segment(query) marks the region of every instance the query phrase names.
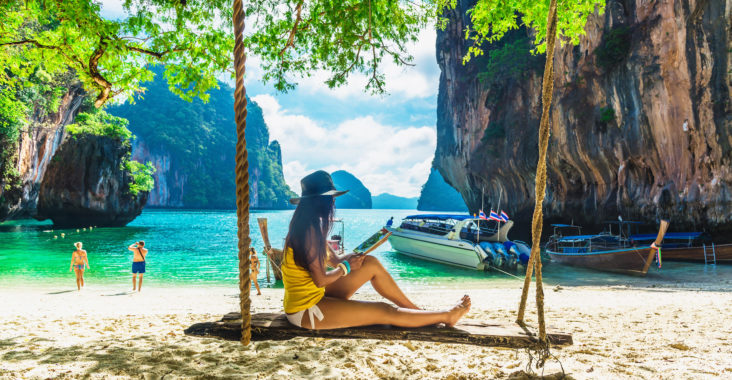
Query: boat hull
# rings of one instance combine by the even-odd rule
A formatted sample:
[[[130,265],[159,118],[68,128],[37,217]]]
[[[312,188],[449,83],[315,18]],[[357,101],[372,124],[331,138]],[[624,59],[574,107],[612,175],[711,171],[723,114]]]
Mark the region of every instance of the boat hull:
[[[704,246],[699,246],[697,247],[662,248],[662,260],[677,261],[705,262]],[[714,253],[716,257],[716,263],[721,263],[732,264],[732,244],[714,245]],[[712,247],[707,245],[707,253],[711,255],[712,251]]]
[[[394,230],[389,239],[392,248],[401,254],[416,258],[444,264],[465,268],[483,270],[484,265],[478,255],[474,250],[474,246],[471,242],[450,240],[440,237],[421,236],[415,233],[404,234]]]
[[[564,253],[554,252],[548,249],[547,252],[554,261],[562,264],[592,269],[602,271],[616,272],[633,275],[644,276],[649,268],[645,265],[649,255],[649,248],[645,247],[631,247],[629,248],[607,251],[584,253]],[[662,259],[665,258],[665,249],[662,253]]]

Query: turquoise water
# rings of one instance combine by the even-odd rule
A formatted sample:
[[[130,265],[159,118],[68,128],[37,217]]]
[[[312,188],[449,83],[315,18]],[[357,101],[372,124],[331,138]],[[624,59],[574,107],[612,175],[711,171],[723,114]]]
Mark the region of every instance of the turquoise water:
[[[130,280],[131,252],[125,248],[137,240],[145,240],[148,249],[146,283],[166,285],[235,285],[238,278],[236,246],[236,215],[234,211],[160,210],[147,210],[125,228],[98,228],[91,230],[53,229],[50,224],[27,220],[0,223],[0,278],[4,284],[42,284],[73,283],[74,274],[68,270],[74,242],[81,241],[87,251],[91,268],[84,276],[89,283],[119,284],[126,286]],[[544,266],[545,279],[549,284],[576,285],[628,285],[697,286],[727,289],[732,287],[732,266],[706,266],[699,264],[665,262],[661,270],[652,269],[645,279],[567,267],[550,263]],[[395,253],[387,242],[373,253],[399,282],[408,287],[415,286],[459,287],[477,283],[481,286],[520,286],[521,282],[503,273],[478,271],[456,268],[410,258]],[[337,217],[345,222],[345,244],[347,249],[352,249],[379,229],[391,215],[397,224],[402,217],[418,212],[413,210],[337,210]],[[263,246],[256,218],[263,217],[268,219],[270,240],[274,247],[282,247],[292,211],[252,212],[250,223],[253,245],[260,254],[260,260],[264,263],[265,259],[261,252]],[[260,275],[260,285],[264,287],[278,287],[282,284],[266,283],[264,266]]]

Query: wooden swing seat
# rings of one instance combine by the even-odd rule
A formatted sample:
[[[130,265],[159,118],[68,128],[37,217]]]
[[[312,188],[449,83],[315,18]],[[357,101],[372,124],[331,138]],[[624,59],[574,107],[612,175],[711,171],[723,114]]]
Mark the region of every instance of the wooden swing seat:
[[[454,327],[447,327],[443,325],[417,328],[405,328],[382,325],[326,330],[313,330],[296,327],[288,322],[284,314],[272,313],[259,313],[251,315],[251,341],[272,340],[287,340],[297,337],[312,337],[341,339],[409,340],[497,347],[520,348],[532,347],[538,344],[538,339],[528,331],[515,324],[480,323],[471,321],[460,323]],[[197,323],[184,330],[185,335],[204,337],[214,337],[238,342],[241,338],[241,314],[236,312],[226,314],[220,321]],[[552,345],[569,345],[573,343],[571,334],[559,332],[549,329],[546,336]]]

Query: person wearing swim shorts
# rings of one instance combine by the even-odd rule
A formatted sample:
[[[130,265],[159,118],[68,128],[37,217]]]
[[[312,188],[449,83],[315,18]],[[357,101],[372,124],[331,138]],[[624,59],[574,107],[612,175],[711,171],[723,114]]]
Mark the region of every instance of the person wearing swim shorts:
[[[292,217],[285,243],[285,254],[281,266],[285,291],[284,306],[288,321],[296,326],[311,329],[333,329],[378,324],[386,324],[404,327],[418,327],[442,323],[452,326],[469,311],[471,304],[467,294],[452,308],[440,311],[428,311],[419,309],[402,291],[376,257],[369,255],[349,254],[339,255],[327,247],[326,238],[331,229],[335,211],[335,198],[347,192],[336,190],[330,175],[324,171],[316,171],[301,179],[302,196],[289,201],[297,206]],[[376,292],[393,303],[359,301],[350,299],[365,282],[370,282]],[[334,269],[327,270],[328,265]]]
[[[84,279],[83,277],[85,269],[90,269],[90,265],[89,265],[86,251],[82,249],[82,243],[77,241],[74,245],[76,249],[72,254],[71,262],[70,267],[70,271],[74,270],[76,277],[76,282],[78,292],[84,285]]]
[[[145,272],[146,256],[148,251],[145,247],[144,249],[145,243],[144,241],[140,241],[129,246],[128,249],[133,252],[132,275],[132,282],[133,286],[132,291],[141,291],[141,287],[143,280],[143,276]],[[139,281],[136,279],[139,273]]]

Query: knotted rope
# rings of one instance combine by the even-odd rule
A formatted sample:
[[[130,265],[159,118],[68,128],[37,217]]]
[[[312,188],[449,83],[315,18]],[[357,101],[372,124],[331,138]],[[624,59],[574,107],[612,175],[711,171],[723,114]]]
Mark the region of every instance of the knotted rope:
[[[543,212],[542,208],[546,187],[546,158],[549,134],[549,126],[550,110],[553,92],[553,63],[557,20],[556,15],[557,9],[556,0],[551,0],[548,16],[546,40],[547,44],[545,69],[543,78],[542,101],[542,114],[539,131],[539,155],[536,172],[535,197],[535,205],[532,223],[532,249],[526,272],[517,319],[517,323],[523,326],[526,303],[533,270],[536,270],[536,296],[539,330],[539,340],[541,345],[547,347],[544,355],[548,355],[548,343],[546,337],[546,332],[544,316],[544,300],[540,254],[540,242],[542,230]],[[544,358],[539,358],[542,364]]]
[[[245,65],[246,57],[244,50],[243,35],[245,24],[245,18],[241,0],[234,0],[233,7],[233,18],[235,45],[234,50],[235,82],[234,105],[237,137],[235,174],[236,180],[237,223],[238,241],[239,279],[241,319],[242,317],[241,343],[248,346],[251,338],[250,324],[251,320],[250,309],[251,304],[250,295],[251,282],[250,277],[250,267],[249,248],[251,241],[249,235],[249,194],[248,155],[245,136],[247,109],[246,92],[244,84]]]

